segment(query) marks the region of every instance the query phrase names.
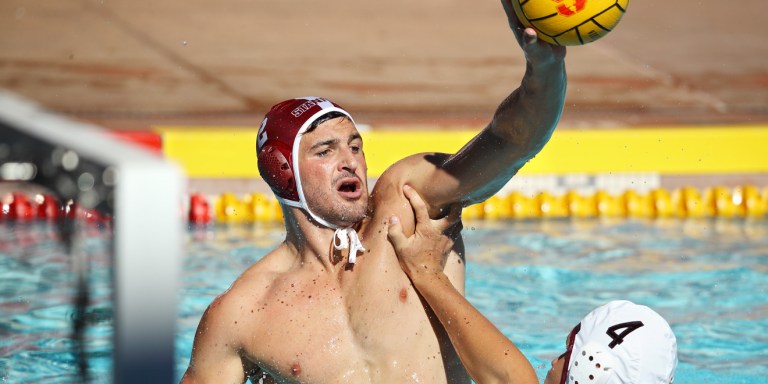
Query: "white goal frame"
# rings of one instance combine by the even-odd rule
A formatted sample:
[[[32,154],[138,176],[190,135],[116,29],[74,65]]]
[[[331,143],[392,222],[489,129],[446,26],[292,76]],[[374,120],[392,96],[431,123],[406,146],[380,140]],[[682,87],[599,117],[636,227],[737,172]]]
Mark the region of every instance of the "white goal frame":
[[[114,354],[113,381],[119,383],[167,383],[175,380],[174,344],[177,316],[177,296],[179,291],[183,225],[182,204],[183,177],[180,168],[158,155],[133,145],[120,142],[108,136],[102,129],[61,117],[9,93],[0,91],[0,145],[5,141],[6,157],[11,149],[27,142],[28,149],[10,154],[10,162],[40,161],[40,152],[51,146],[73,152],[77,155],[81,164],[113,170],[117,180],[111,190],[115,194],[112,205],[114,236],[113,243]]]

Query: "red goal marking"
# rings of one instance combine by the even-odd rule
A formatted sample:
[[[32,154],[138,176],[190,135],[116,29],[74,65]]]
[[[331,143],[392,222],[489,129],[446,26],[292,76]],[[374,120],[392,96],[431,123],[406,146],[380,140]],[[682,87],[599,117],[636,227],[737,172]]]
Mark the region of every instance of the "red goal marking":
[[[571,16],[583,10],[585,7],[587,0],[571,0],[572,5],[560,4],[556,8],[559,14],[566,16]],[[566,0],[552,0],[558,3],[561,3]]]

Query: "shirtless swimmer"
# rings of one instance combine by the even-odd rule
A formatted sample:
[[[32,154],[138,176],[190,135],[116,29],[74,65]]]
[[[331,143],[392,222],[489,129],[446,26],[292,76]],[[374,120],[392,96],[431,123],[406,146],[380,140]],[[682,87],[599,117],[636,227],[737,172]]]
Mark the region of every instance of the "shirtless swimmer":
[[[257,147],[260,172],[282,203],[287,234],[284,242],[249,268],[205,311],[196,333],[190,364],[183,378],[183,383],[241,383],[250,377],[255,382],[306,383],[469,383],[469,378],[442,326],[420,299],[400,265],[387,236],[386,219],[398,215],[406,235],[414,231],[413,211],[401,189],[407,183],[422,195],[431,217],[445,215],[452,206],[480,202],[497,192],[516,172],[546,144],[560,117],[565,94],[564,48],[538,41],[532,28],[524,30],[504,0],[510,25],[527,59],[527,69],[520,86],[500,104],[488,126],[455,154],[425,153],[404,158],[385,171],[369,196],[363,143],[350,114],[327,99],[314,97],[288,100],[275,105],[266,115],[259,132]],[[464,268],[460,246],[447,257],[444,273],[457,289],[463,292]]]

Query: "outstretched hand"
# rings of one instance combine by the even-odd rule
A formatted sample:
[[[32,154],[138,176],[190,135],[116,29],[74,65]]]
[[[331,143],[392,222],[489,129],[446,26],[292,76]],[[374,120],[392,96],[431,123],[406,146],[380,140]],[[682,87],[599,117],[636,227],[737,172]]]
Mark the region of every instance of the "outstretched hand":
[[[460,205],[455,205],[447,216],[438,220],[431,220],[425,203],[414,189],[406,185],[402,190],[409,201],[414,211],[416,222],[415,231],[413,235],[409,237],[405,236],[399,218],[395,216],[390,218],[388,230],[388,239],[393,245],[402,268],[412,280],[418,279],[423,277],[442,273],[445,265],[446,259],[454,244],[454,240],[460,229]]]
[[[517,40],[524,52],[527,60],[532,64],[544,64],[564,59],[566,51],[565,47],[553,45],[538,39],[536,32],[533,28],[525,27],[518,18],[510,1],[518,1],[516,0],[501,0],[502,5],[506,13],[510,27],[514,33]]]

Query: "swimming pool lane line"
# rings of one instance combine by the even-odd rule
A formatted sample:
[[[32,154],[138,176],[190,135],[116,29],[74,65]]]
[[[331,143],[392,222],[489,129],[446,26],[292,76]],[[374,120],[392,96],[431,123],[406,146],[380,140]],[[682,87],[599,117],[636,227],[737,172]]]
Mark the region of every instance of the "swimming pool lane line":
[[[656,188],[647,192],[628,190],[621,193],[609,193],[602,189],[588,195],[572,189],[563,194],[545,192],[529,195],[514,191],[506,195],[496,195],[483,202],[465,207],[461,217],[466,220],[578,218],[764,218],[768,213],[768,186],[761,188],[751,185],[732,188],[718,186],[702,189],[687,187],[671,190]],[[227,223],[283,222],[283,214],[279,203],[273,195],[259,192],[242,195],[231,193],[210,196],[194,192],[185,201],[182,210],[187,221],[194,224]],[[72,202],[62,205],[51,196],[38,194],[31,199],[22,193],[12,193],[1,197],[0,220],[32,221],[37,220],[55,220],[66,216],[105,226],[110,219],[94,211],[84,210]]]

